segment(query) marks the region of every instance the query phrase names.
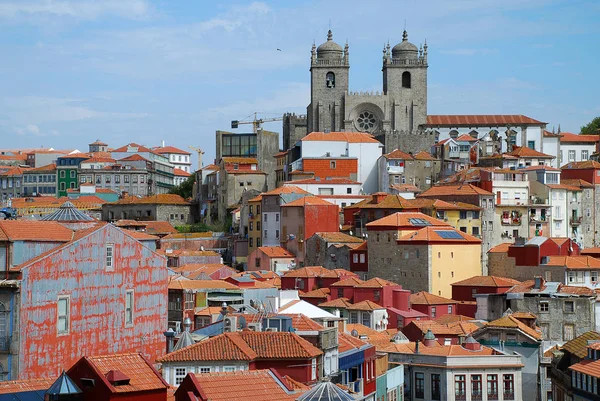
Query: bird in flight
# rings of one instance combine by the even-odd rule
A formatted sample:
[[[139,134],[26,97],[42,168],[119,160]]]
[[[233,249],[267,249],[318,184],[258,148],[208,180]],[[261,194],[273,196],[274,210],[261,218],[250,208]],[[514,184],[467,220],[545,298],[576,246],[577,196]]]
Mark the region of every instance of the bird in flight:
[[[283,51],[279,48],[275,49],[278,51]]]

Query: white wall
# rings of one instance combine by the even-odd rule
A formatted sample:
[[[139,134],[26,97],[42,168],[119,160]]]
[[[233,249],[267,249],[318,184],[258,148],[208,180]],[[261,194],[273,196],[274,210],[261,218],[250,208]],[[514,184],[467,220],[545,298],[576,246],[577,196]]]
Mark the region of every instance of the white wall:
[[[550,226],[551,237],[568,237],[568,232],[569,217],[568,214],[568,203],[566,190],[562,189],[549,189],[549,202],[552,207],[551,211]],[[558,221],[560,226],[556,226]]]
[[[278,230],[281,236],[280,227],[280,212],[263,212],[262,217],[261,230],[262,246],[280,246],[280,236],[277,238],[276,233]],[[267,230],[267,236],[264,235],[265,230]]]
[[[543,137],[543,148],[542,153],[554,156],[556,157],[549,162],[552,167],[561,168],[561,162],[559,161],[560,153],[560,147],[559,138],[555,137]]]
[[[596,148],[595,143],[587,144],[561,143],[560,148],[562,155],[562,159],[561,166],[574,161],[576,162],[588,160],[591,155],[595,152]],[[588,158],[582,157],[582,152],[584,152],[587,151]],[[569,157],[570,152],[576,153],[574,158]]]

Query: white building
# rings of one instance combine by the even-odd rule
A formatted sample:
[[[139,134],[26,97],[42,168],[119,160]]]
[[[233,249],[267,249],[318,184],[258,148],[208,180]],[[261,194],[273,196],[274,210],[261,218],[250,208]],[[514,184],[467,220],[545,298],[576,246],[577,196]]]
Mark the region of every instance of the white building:
[[[317,132],[313,132],[301,139],[301,157],[354,157],[358,159],[358,164],[357,181],[363,184],[362,188],[365,193],[370,193],[377,192],[378,188],[378,173],[377,162],[383,151],[383,145],[371,135],[367,133],[351,132],[333,132],[329,133]]]
[[[344,178],[336,178],[322,179],[316,177],[311,179],[297,180],[285,183],[284,186],[290,186],[297,187],[327,201],[335,204],[342,208],[348,206],[352,205],[366,199],[366,195],[361,194],[362,183]]]
[[[573,162],[587,161],[592,154],[596,152],[600,139],[600,135],[580,135],[565,132],[560,134],[560,155],[559,157],[561,166],[568,163]]]
[[[191,173],[188,172],[176,167],[175,169],[174,167],[174,185],[177,186],[181,184],[186,181],[191,174]]]
[[[429,331],[423,343],[394,343],[377,350],[388,353],[389,364],[405,364],[405,383],[409,383],[410,399],[458,401],[463,400],[504,400],[519,401],[523,400],[522,371],[522,361],[519,355],[502,353],[482,345],[469,336],[462,345],[440,345]]]
[[[191,153],[182,150],[172,146],[164,146],[164,141],[162,146],[153,148],[154,151],[162,155],[166,156],[171,164],[180,169],[188,173],[193,173],[191,166],[192,165],[191,158]]]

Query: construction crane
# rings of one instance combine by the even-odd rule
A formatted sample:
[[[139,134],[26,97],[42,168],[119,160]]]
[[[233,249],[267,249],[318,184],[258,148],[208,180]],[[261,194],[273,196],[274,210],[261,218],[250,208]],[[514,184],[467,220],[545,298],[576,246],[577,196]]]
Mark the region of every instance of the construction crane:
[[[231,128],[236,129],[242,124],[253,124],[253,133],[257,133],[259,129],[261,129],[263,123],[267,122],[282,121],[284,117],[266,118],[258,118],[258,112],[253,113],[254,117],[253,120],[245,120],[241,121],[237,120],[231,120]]]
[[[205,152],[199,147],[195,147],[190,145],[189,148],[197,152],[198,160],[198,166],[197,170],[200,170],[203,166],[202,160],[202,156]]]

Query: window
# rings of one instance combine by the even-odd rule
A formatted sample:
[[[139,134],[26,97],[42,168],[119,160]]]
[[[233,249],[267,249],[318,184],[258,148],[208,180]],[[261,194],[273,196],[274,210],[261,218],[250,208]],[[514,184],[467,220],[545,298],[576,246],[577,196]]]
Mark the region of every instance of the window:
[[[455,393],[456,399],[465,399],[466,395],[466,379],[465,375],[455,375]]]
[[[343,288],[338,288],[337,290],[337,294],[338,298],[342,298],[344,296],[344,292]]]
[[[540,304],[539,308],[540,312],[549,312],[549,303],[547,302],[540,302]]]
[[[268,216],[265,212],[264,217],[264,222],[267,222],[268,218]]]
[[[402,87],[405,88],[411,88],[411,77],[410,72],[406,71],[402,74]]]
[[[471,375],[471,398],[474,399],[481,399],[482,391],[482,376],[480,375]]]
[[[61,170],[60,173],[60,178],[65,178],[66,176],[66,172],[65,170]]]
[[[260,258],[255,258],[255,267],[260,268],[260,264],[261,260]]]
[[[69,296],[59,296],[58,299],[57,324],[57,328],[58,334],[65,334],[69,333],[70,313],[70,300]]]
[[[565,341],[569,341],[573,339],[575,330],[574,329],[574,325],[572,324],[566,324],[563,326],[564,330],[563,340]]]
[[[262,222],[258,221],[256,223],[256,230],[260,232],[261,228],[261,223]]]
[[[332,169],[336,169],[336,161],[330,161],[330,168]]]
[[[452,305],[448,305],[448,314],[452,314],[453,313],[452,309]]]
[[[329,88],[335,88],[335,74],[332,72],[328,72],[326,75],[326,87]]]
[[[535,150],[535,141],[527,141],[527,147],[531,149]]]
[[[253,222],[249,222],[249,231],[253,231]]]
[[[569,313],[573,313],[574,311],[574,301],[565,301],[564,304],[564,308],[565,312]]]
[[[514,375],[512,374],[504,374],[503,377],[503,390],[504,400],[514,400]]]
[[[347,194],[352,194],[352,188],[348,187],[347,190]]]
[[[569,150],[568,152],[568,156],[569,162],[575,161],[576,154],[575,150]]]
[[[488,399],[498,399],[497,394],[498,396],[498,376],[495,374],[490,374],[492,375],[487,375],[487,389]]]
[[[440,400],[441,398],[441,388],[440,384],[441,380],[440,374],[431,374],[431,396],[432,400]]]
[[[253,246],[253,239],[251,236],[249,239],[249,247],[252,248]]]
[[[127,290],[126,292],[125,313],[125,325],[128,326],[132,326],[133,324],[134,301],[134,291],[132,290]]]
[[[311,380],[316,380],[317,378],[317,366],[316,359],[313,358],[312,360],[311,373]]]
[[[479,236],[480,234],[479,227],[472,227],[472,235],[475,236]]]
[[[581,160],[583,161],[587,161],[589,157],[589,151],[587,150],[582,150],[581,153]]]
[[[353,254],[353,263],[358,263],[359,257],[358,259],[358,254],[354,253],[356,254]]]
[[[434,319],[435,319],[436,315],[436,307],[431,307],[431,318]]]
[[[264,238],[267,238],[268,231],[266,230],[264,230]]]
[[[365,326],[370,328],[371,326],[370,321],[371,321],[370,317],[371,319],[370,313],[366,312],[363,312],[362,315],[362,324]]]
[[[233,366],[225,366],[223,371],[226,372],[233,372],[237,369]]]
[[[279,239],[279,230],[275,230],[275,238],[278,239]]]
[[[594,282],[594,283],[598,281],[598,273],[597,271],[593,271],[591,272],[590,273],[590,277],[592,282]]]
[[[424,392],[425,388],[424,383],[424,373],[416,372],[415,375],[415,398],[418,398],[423,399],[424,397]]]
[[[357,324],[358,322],[358,312],[351,312],[350,315],[350,323],[353,324]]]
[[[275,221],[278,222],[280,217],[278,212],[277,214],[276,212],[275,217]]]
[[[177,385],[181,384],[184,379],[186,375],[186,368],[175,368],[175,384]]]
[[[106,247],[106,270],[109,271],[114,271],[113,260],[114,244],[107,244]]]

